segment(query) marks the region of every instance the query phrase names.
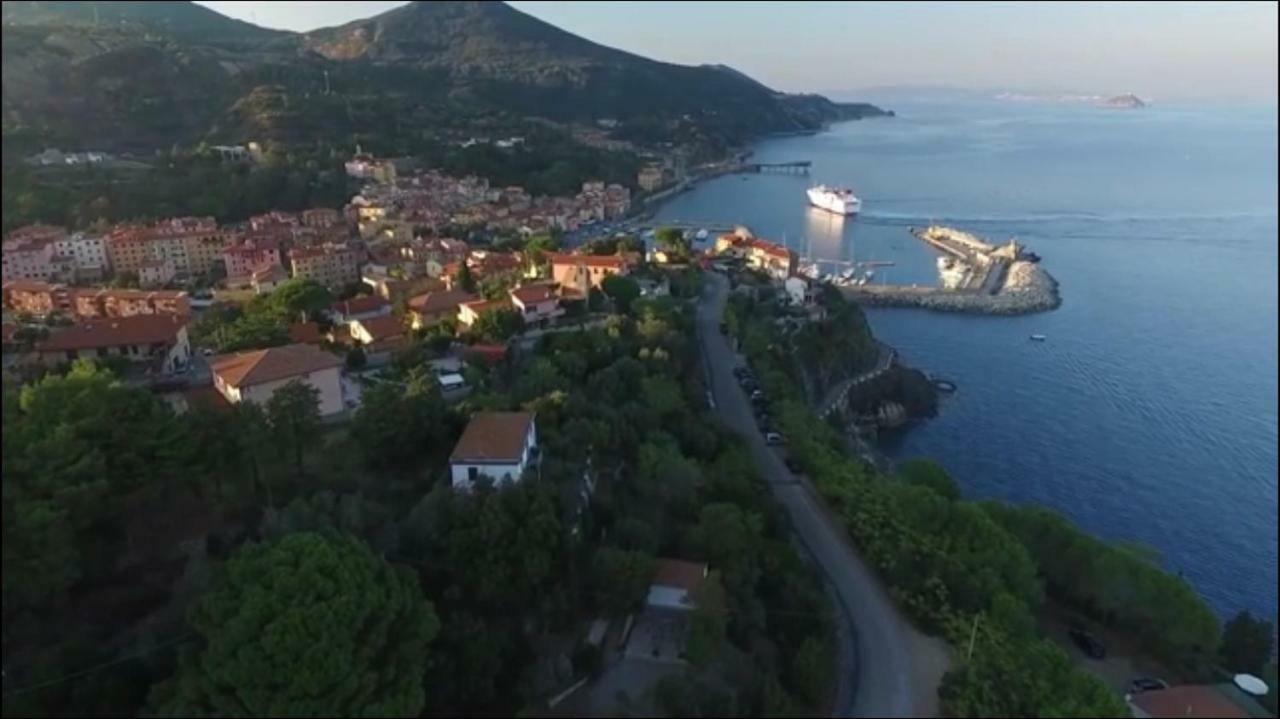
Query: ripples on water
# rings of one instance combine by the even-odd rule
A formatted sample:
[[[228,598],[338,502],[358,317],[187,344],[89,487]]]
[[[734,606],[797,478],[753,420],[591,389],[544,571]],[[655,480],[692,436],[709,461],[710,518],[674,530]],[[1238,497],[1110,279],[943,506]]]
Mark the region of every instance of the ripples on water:
[[[1010,318],[940,315],[911,310],[875,310],[868,313],[878,335],[898,348],[909,363],[959,382],[959,392],[944,399],[940,416],[895,438],[887,449],[898,458],[925,455],[943,459],[969,495],[1052,506],[1104,538],[1150,544],[1171,570],[1180,571],[1224,614],[1243,607],[1274,616],[1277,580],[1277,312],[1276,118],[1274,109],[1151,108],[1138,111],[992,105],[900,107],[897,119],[844,124],[822,135],[769,142],[756,151],[760,161],[813,160],[815,181],[850,183],[864,199],[865,215],[846,221],[804,207],[806,179],[775,176],[720,179],[675,200],[659,217],[742,222],[813,257],[894,260],[880,275],[892,282],[935,283],[934,255],[905,231],[936,220],[1000,240],[1015,236],[1036,250],[1063,287],[1064,306],[1051,314]],[[1048,335],[1046,343],[1028,342],[1031,332]]]

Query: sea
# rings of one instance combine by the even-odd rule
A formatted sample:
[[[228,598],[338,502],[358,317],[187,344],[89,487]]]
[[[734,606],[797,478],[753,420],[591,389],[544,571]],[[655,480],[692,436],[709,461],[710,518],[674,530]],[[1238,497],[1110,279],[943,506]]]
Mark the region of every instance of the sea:
[[[1275,107],[1154,104],[1139,110],[991,101],[893,104],[897,116],[837,124],[820,134],[768,140],[753,149],[755,162],[812,161],[811,176],[772,174],[728,176],[706,182],[661,206],[656,222],[739,223],[812,259],[893,262],[875,269],[875,282],[936,284],[936,254],[909,234],[909,229],[939,222],[1001,242],[1013,237],[1043,257],[1043,265],[1060,283],[1063,305],[1051,313],[1012,317],[943,314],[913,309],[868,310],[876,336],[897,348],[906,363],[959,386],[942,401],[939,414],[883,442],[891,459],[926,457],[941,460],[970,498],[992,498],[1053,508],[1103,539],[1133,546],[1191,582],[1223,617],[1243,609],[1275,619],[1277,605],[1277,115]],[[804,190],[815,182],[851,186],[864,203],[861,215],[845,219],[807,207]]]

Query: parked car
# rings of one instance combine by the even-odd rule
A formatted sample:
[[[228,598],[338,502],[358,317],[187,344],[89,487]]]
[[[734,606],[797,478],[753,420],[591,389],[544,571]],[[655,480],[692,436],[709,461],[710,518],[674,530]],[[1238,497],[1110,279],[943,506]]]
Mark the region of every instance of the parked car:
[[[769,430],[764,433],[766,443],[772,445],[780,445],[784,443],[784,438],[776,431]]]
[[[764,400],[765,398],[764,394],[761,390],[757,389],[751,391],[750,396],[753,401],[758,400]]]
[[[785,464],[790,472],[798,474],[804,472],[798,461],[792,457],[789,456],[784,459]]]
[[[1161,679],[1149,677],[1139,677],[1132,680],[1128,686],[1128,693],[1135,694],[1147,691],[1151,691],[1167,689],[1169,685]]]
[[[1079,626],[1074,626],[1069,629],[1069,635],[1075,644],[1089,657],[1095,659],[1103,659],[1106,655],[1105,647],[1092,635]]]

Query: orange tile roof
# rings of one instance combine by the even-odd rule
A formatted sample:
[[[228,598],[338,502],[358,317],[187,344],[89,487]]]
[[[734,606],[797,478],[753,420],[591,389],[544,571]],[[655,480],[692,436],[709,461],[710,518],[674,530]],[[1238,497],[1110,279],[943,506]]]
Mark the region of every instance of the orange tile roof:
[[[450,458],[452,462],[481,463],[505,463],[518,462],[523,454],[525,440],[534,421],[534,414],[526,412],[481,412],[473,417],[455,447]]]
[[[285,346],[219,356],[212,358],[209,364],[213,372],[231,386],[241,387],[294,377],[343,365],[342,361],[334,355],[307,344],[293,344]]]
[[[401,319],[393,315],[381,315],[370,318],[357,320],[359,324],[372,337],[374,342],[404,335],[406,331]]]
[[[1211,686],[1205,685],[1183,685],[1160,690],[1142,692],[1134,696],[1130,701],[1152,718],[1170,717],[1240,718],[1248,717],[1249,713]]]
[[[551,253],[545,255],[553,265],[582,265],[590,267],[604,267],[620,269],[630,264],[626,258],[616,255],[594,255]]]
[[[771,256],[782,258],[789,258],[791,254],[789,250],[777,244],[763,240],[755,239],[750,242],[751,247]]]
[[[304,323],[294,323],[289,326],[288,333],[290,341],[294,343],[305,344],[317,344],[321,342],[323,338],[319,326],[316,322],[308,322]]]
[[[459,305],[476,299],[475,295],[458,290],[444,291],[430,292],[412,297],[407,304],[408,308],[414,311],[427,314],[431,314],[456,309]]]
[[[171,342],[187,323],[184,317],[171,314],[144,314],[127,317],[107,318],[88,320],[56,332],[38,346],[41,351],[58,351],[116,347],[124,345],[145,345]]]
[[[513,289],[510,293],[512,297],[524,305],[535,304],[547,301],[556,297],[555,289],[553,285],[542,283],[540,284],[527,285]]]
[[[379,310],[389,305],[385,299],[376,295],[365,295],[334,303],[332,308],[347,316]]]
[[[689,592],[695,591],[705,578],[708,569],[706,564],[672,559],[660,559],[655,561],[655,571],[651,584],[665,586],[681,588]]]

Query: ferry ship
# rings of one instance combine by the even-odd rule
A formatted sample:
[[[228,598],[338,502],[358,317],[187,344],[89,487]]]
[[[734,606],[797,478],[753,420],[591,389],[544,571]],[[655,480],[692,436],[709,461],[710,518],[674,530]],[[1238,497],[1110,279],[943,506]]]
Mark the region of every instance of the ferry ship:
[[[859,213],[861,203],[850,188],[830,187],[823,185],[819,185],[808,189],[807,193],[810,204],[818,208],[840,215],[853,215]]]

